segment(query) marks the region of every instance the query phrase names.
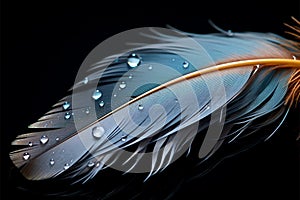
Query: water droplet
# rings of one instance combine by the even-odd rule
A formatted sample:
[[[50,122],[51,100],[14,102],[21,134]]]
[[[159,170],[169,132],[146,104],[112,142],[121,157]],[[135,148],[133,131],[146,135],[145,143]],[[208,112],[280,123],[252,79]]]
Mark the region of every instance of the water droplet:
[[[54,140],[59,141],[61,139],[58,137]]]
[[[62,106],[64,110],[67,110],[70,106],[71,104],[68,102],[64,102]]]
[[[31,143],[30,141],[28,144],[29,147],[32,147],[33,145],[32,141]]]
[[[126,83],[125,82],[121,82],[119,86],[122,90],[123,89],[126,87]]]
[[[127,136],[123,136],[121,139],[121,141],[125,142],[127,140]]]
[[[133,53],[128,57],[127,62],[127,64],[132,68],[134,68],[140,65],[141,61],[141,59],[137,54]]]
[[[100,126],[97,126],[92,129],[92,134],[94,137],[98,139],[102,137],[105,132],[105,129],[104,128]]]
[[[131,74],[127,77],[130,79],[132,79],[133,75]]]
[[[40,139],[41,144],[46,144],[49,140],[49,138],[45,135],[43,135]]]
[[[144,108],[142,104],[138,105],[138,110],[143,110]]]
[[[29,159],[30,158],[30,154],[28,153],[24,153],[23,156],[23,160],[25,160],[25,161]]]
[[[105,105],[104,101],[100,101],[99,106],[102,107]]]
[[[87,84],[89,81],[88,77],[85,77],[83,80],[83,84]]]
[[[173,57],[172,61],[174,62],[175,60]]]
[[[89,161],[87,165],[88,167],[92,167],[96,164],[92,161]]]
[[[178,99],[176,97],[175,102],[178,103]]]
[[[64,166],[64,170],[70,169],[69,168],[70,166],[67,162]]]
[[[85,111],[86,114],[89,114],[90,112],[89,108],[86,108]]]
[[[116,97],[118,95],[114,94],[113,97]]]
[[[183,68],[185,68],[185,69],[189,67],[189,63],[186,61],[184,61],[183,64]]]
[[[294,56],[292,56],[294,60],[297,60],[296,56],[292,55]]]
[[[100,166],[100,162],[97,162],[96,167],[98,168]]]
[[[94,100],[98,100],[102,95],[102,92],[101,91],[97,89],[97,91],[96,89],[92,95],[92,97]]]
[[[207,105],[206,110],[209,110],[210,108],[210,106],[208,106]]]
[[[149,65],[148,70],[152,70],[153,69],[152,65]]]
[[[64,119],[65,118],[67,120],[71,118],[71,114],[69,112],[65,113]]]
[[[50,159],[49,165],[50,164],[52,167],[55,163],[54,159]]]

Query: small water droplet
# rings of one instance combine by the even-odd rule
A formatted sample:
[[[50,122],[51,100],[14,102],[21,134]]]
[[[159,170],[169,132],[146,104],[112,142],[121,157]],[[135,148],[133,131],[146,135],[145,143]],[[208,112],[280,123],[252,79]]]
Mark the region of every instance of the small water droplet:
[[[144,108],[142,104],[138,105],[138,110],[143,110]]]
[[[185,69],[189,67],[189,63],[186,61],[184,61],[183,64],[183,68],[185,68]]]
[[[178,103],[178,99],[176,97],[175,102]]]
[[[125,142],[127,140],[127,136],[123,136],[121,139],[121,141]]]
[[[89,161],[87,165],[88,167],[92,167],[96,164],[92,161]]]
[[[121,82],[119,86],[121,90],[122,89],[126,88],[126,83],[125,82]]]
[[[209,110],[210,108],[210,106],[208,106],[207,105],[206,110]]]
[[[49,160],[51,161],[49,163],[52,167],[55,163],[55,162],[53,158]]]
[[[100,126],[97,126],[93,128],[92,131],[92,135],[97,139],[101,138],[105,132],[105,129],[104,128]]]
[[[173,58],[172,60],[174,63],[175,59],[175,58]]]
[[[137,54],[133,53],[128,57],[127,62],[128,66],[131,66],[129,67],[134,68],[140,65],[141,61],[141,59]]]
[[[87,84],[89,81],[88,77],[85,77],[83,80],[83,84]]]
[[[58,137],[54,140],[59,141],[61,139]]]
[[[30,141],[28,144],[29,147],[32,147],[33,145],[32,141],[31,143]]]
[[[98,168],[100,166],[100,162],[97,162],[96,167]]]
[[[94,100],[98,100],[102,95],[102,92],[101,91],[97,89],[97,91],[96,89],[92,95],[92,97]]]
[[[67,162],[64,166],[64,170],[70,169],[69,168],[70,166]]]
[[[64,118],[67,120],[71,118],[71,114],[68,112],[66,112]]]
[[[152,70],[153,69],[152,65],[149,65],[148,70]]]
[[[85,111],[86,114],[89,114],[90,112],[89,108],[86,108]]]
[[[100,101],[99,106],[102,107],[105,105],[104,101]]]
[[[130,79],[134,78],[133,77],[133,75],[131,74],[127,77]]]
[[[294,60],[297,60],[296,56],[292,55],[294,56],[292,56]]]
[[[70,103],[66,101],[67,102],[64,102],[62,106],[64,110],[67,110],[70,106],[71,104]]]
[[[30,154],[28,153],[24,153],[23,156],[23,160],[25,160],[25,161],[29,159],[30,158]]]
[[[116,97],[118,95],[114,94],[113,97]]]
[[[41,144],[46,144],[49,140],[49,138],[45,135],[43,135],[40,139]]]

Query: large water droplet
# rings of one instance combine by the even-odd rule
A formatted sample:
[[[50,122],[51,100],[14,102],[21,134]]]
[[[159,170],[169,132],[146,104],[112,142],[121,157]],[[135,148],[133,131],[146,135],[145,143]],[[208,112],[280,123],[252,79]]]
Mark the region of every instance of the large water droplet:
[[[54,159],[50,159],[49,165],[50,164],[52,167],[55,163]]]
[[[121,82],[119,86],[122,90],[123,89],[126,87],[126,83],[125,82]]]
[[[182,66],[184,67],[182,68],[188,68],[189,67],[189,63],[186,61],[184,61]]]
[[[70,169],[69,168],[70,166],[67,162],[64,166],[64,170]]]
[[[144,109],[143,105],[141,104],[138,105],[138,110],[140,110],[140,111]]]
[[[71,114],[68,112],[66,112],[64,118],[67,120],[71,118]]]
[[[83,80],[83,84],[87,84],[89,81],[88,77],[85,77]]]
[[[64,110],[67,110],[70,106],[71,104],[68,102],[64,102],[62,106]]]
[[[102,92],[101,91],[97,89],[97,91],[96,89],[92,95],[92,97],[94,100],[98,100],[102,95]]]
[[[89,161],[87,165],[88,167],[92,167],[96,164],[92,161]]]
[[[102,107],[105,105],[104,101],[100,101],[99,106]]]
[[[24,153],[23,156],[23,160],[25,160],[25,161],[29,159],[30,158],[30,154],[28,153]]]
[[[46,144],[49,140],[49,138],[45,135],[43,135],[40,139],[41,144]]]
[[[127,62],[128,66],[131,66],[129,67],[134,68],[140,65],[141,61],[141,59],[137,54],[133,53],[128,57]]]
[[[94,137],[98,139],[102,137],[105,132],[105,129],[104,128],[100,126],[97,126],[92,129],[92,134]]]
[[[28,146],[31,147],[33,146],[33,143],[32,142],[28,142]]]

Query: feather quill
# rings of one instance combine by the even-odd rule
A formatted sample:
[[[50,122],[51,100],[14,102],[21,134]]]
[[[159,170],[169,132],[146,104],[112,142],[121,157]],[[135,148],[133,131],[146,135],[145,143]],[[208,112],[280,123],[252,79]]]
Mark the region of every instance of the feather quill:
[[[85,182],[107,167],[121,166],[124,172],[150,172],[148,177],[164,169],[190,148],[198,135],[207,129],[199,151],[199,158],[206,159],[216,152],[225,142],[231,142],[255,132],[260,128],[277,121],[277,129],[283,121],[291,107],[299,101],[300,91],[300,61],[296,59],[300,54],[299,43],[268,33],[236,33],[228,35],[223,33],[202,35],[181,32],[201,45],[202,50],[195,52],[193,48],[179,46],[174,43],[178,38],[152,30],[154,35],[144,35],[157,39],[161,43],[148,45],[145,49],[135,49],[131,52],[107,57],[90,67],[86,77],[72,87],[73,94],[62,99],[48,112],[35,123],[29,126],[30,132],[19,136],[11,144],[20,148],[10,153],[11,160],[26,178],[32,180],[48,179],[63,174],[75,180]],[[192,58],[192,62],[173,52]],[[235,131],[230,131],[233,126],[238,127]],[[170,50],[165,52],[160,47]],[[131,67],[132,61],[137,66]],[[299,33],[299,28],[293,28]]]

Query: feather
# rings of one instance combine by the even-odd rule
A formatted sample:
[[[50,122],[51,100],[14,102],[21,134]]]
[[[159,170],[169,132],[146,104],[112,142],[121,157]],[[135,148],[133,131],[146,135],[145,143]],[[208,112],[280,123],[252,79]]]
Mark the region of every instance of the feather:
[[[76,82],[69,92],[72,93],[62,99],[48,112],[35,123],[29,126],[30,133],[20,135],[11,144],[19,149],[10,153],[11,160],[27,179],[38,180],[52,178],[62,174],[77,181],[88,181],[101,171],[109,167],[129,173],[148,173],[148,177],[164,169],[190,149],[197,140],[195,138],[202,134],[203,139],[199,149],[199,159],[206,160],[224,144],[233,142],[240,138],[253,134],[260,128],[276,122],[276,128],[265,139],[269,138],[281,125],[290,109],[299,102],[300,78],[299,43],[286,39],[274,34],[253,32],[228,34],[221,33],[201,35],[181,32],[176,30],[166,31],[152,29],[137,29],[144,41],[131,42],[132,50],[106,56],[98,62],[89,64],[89,69],[80,73],[80,80]]]

